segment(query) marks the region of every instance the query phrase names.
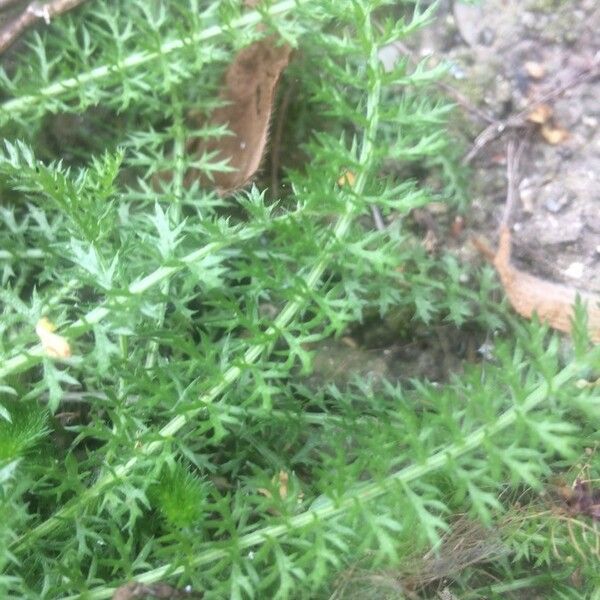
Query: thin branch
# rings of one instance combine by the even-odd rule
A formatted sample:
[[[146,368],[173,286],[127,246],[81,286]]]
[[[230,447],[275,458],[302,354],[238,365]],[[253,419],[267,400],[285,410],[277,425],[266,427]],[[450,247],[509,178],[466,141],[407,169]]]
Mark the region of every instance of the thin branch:
[[[385,222],[378,206],[372,203],[370,206],[373,219],[376,229],[383,232],[386,228]]]
[[[471,149],[463,160],[463,164],[469,164],[478,153],[488,144],[499,137],[508,129],[520,128],[524,126],[527,117],[533,109],[541,104],[557,98],[567,91],[600,75],[600,52],[595,55],[591,64],[565,83],[550,91],[534,101],[529,103],[525,108],[515,115],[501,121],[496,121],[492,123],[481,132],[475,140]]]
[[[0,55],[4,52],[28,29],[42,19],[48,25],[53,17],[73,9],[87,0],[53,0],[43,3],[38,0],[34,0],[19,14],[14,18],[5,23],[0,29]],[[13,0],[0,0],[0,9],[5,8],[16,2]]]
[[[510,139],[508,143],[507,152],[507,196],[506,203],[501,223],[501,226],[508,226],[516,201],[518,184],[519,166],[525,145],[523,141],[516,144],[514,139]]]

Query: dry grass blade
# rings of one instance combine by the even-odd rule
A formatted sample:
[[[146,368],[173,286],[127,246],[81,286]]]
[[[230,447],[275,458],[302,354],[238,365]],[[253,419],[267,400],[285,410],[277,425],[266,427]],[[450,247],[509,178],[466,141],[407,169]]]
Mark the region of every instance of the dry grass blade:
[[[382,598],[387,593],[402,594],[409,597],[416,597],[416,592],[441,580],[454,579],[469,566],[492,561],[506,555],[508,548],[502,541],[498,531],[494,529],[487,529],[463,515],[458,518],[435,551],[431,551],[422,556],[413,556],[396,569],[381,571],[366,571],[352,568],[340,576],[340,583],[333,598],[355,599],[362,598]]]

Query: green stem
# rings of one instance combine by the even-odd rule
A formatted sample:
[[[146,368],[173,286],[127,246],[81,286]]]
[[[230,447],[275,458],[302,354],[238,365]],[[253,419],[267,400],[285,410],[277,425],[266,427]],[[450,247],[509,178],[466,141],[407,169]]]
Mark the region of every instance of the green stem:
[[[413,481],[420,479],[465,455],[472,451],[477,450],[486,439],[496,435],[514,425],[519,415],[533,410],[543,402],[553,390],[560,388],[575,376],[581,368],[580,364],[572,363],[554,377],[550,384],[541,385],[526,398],[523,404],[509,409],[499,417],[493,425],[485,425],[470,433],[464,441],[447,445],[432,455],[422,463],[411,465],[389,476],[385,481],[360,484],[352,489],[340,500],[325,499],[316,507],[289,519],[285,524],[271,525],[250,534],[240,537],[237,541],[237,550],[243,550],[257,546],[273,538],[279,538],[292,530],[306,527],[311,524],[337,516],[358,503],[371,501],[383,495],[397,483],[408,484]],[[188,562],[186,567],[167,564],[137,576],[135,580],[147,584],[156,582],[168,576],[179,575],[187,568],[213,564],[229,555],[229,550],[225,548],[211,548],[201,553],[194,559]],[[109,598],[114,590],[102,586],[91,591],[89,595],[90,600]],[[64,600],[74,600],[76,595]]]
[[[81,511],[81,507],[101,495],[103,491],[128,474],[136,465],[139,457],[151,455],[161,449],[165,441],[172,437],[203,409],[197,408],[174,418],[159,430],[160,439],[143,445],[135,456],[126,463],[113,468],[99,476],[97,482],[59,510],[45,521],[21,536],[14,541],[15,552],[22,551],[38,539],[45,536]],[[363,193],[368,173],[368,167],[373,155],[373,144],[379,124],[379,108],[381,85],[378,77],[369,92],[367,99],[367,108],[368,126],[363,132],[359,161],[361,168],[352,194],[359,195]],[[265,338],[270,340],[284,330],[304,306],[305,300],[300,298],[289,302],[279,314],[272,325],[265,332]],[[239,366],[231,366],[224,373],[221,381],[202,395],[198,403],[201,407],[210,404],[238,379],[242,372]],[[334,240],[344,239],[355,217],[355,210],[349,196],[347,204],[347,211],[338,221],[333,231]],[[321,258],[305,277],[306,286],[310,289],[316,288],[328,264],[328,253],[324,252]],[[253,364],[262,355],[270,349],[272,342],[266,342],[250,346],[244,354],[242,364]],[[379,66],[370,24],[366,19],[367,37],[371,42],[371,49],[369,59],[373,73],[379,73]]]
[[[174,198],[170,208],[170,215],[169,222],[170,226],[176,227],[181,220],[181,200],[183,193],[183,183],[185,171],[184,159],[185,151],[185,143],[186,139],[184,117],[180,100],[174,92],[171,95],[171,103],[174,108],[174,128],[175,132],[173,153],[175,158],[175,167],[173,171],[173,175],[172,188],[174,192]],[[148,370],[152,369],[157,360],[159,345],[156,340],[152,340],[149,345],[148,352],[145,363],[145,368]],[[160,309],[161,313],[156,325],[157,331],[163,328],[167,307],[166,302],[163,302]],[[160,286],[161,294],[164,298],[168,298],[171,286],[171,279],[165,279]]]
[[[236,243],[258,237],[264,233],[264,228],[248,227],[238,229],[228,234],[227,240],[212,242],[201,248],[190,253],[179,259],[179,264],[160,267],[148,275],[130,284],[127,290],[129,296],[141,295],[154,286],[162,282],[172,275],[204,258]],[[93,326],[107,317],[115,306],[125,304],[128,300],[127,296],[123,298],[111,298],[113,308],[106,305],[99,306],[80,319],[66,327],[60,333],[73,340],[90,330]],[[29,349],[3,361],[0,367],[0,380],[10,375],[27,369],[41,361],[44,355],[41,345],[37,344]],[[271,225],[275,221],[292,221],[300,216],[304,210],[301,206],[295,211],[271,219]]]
[[[219,25],[213,25],[194,35],[175,40],[170,40],[162,44],[158,50],[153,52],[140,52],[132,54],[126,58],[118,65],[104,65],[97,67],[86,73],[51,84],[41,89],[34,95],[25,95],[7,101],[0,105],[0,115],[5,114],[10,120],[35,105],[45,101],[49,98],[62,95],[96,81],[111,77],[116,70],[121,73],[162,58],[187,46],[198,45],[222,34],[224,28]],[[284,0],[269,7],[267,11],[269,15],[274,16],[285,13],[308,0]],[[263,19],[259,12],[253,11],[245,14],[231,23],[231,29],[241,28],[259,23]]]

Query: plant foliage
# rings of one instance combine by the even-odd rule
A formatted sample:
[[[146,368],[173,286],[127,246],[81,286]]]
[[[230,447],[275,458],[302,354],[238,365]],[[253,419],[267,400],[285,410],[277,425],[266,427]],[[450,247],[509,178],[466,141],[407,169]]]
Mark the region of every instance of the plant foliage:
[[[490,270],[478,275],[477,286],[465,287],[466,268],[450,255],[439,259],[426,253],[407,224],[408,213],[436,198],[456,207],[461,201],[444,124],[450,107],[429,86],[444,69],[401,62],[386,73],[377,53],[387,43],[410,36],[433,17],[433,7],[380,0],[280,0],[249,11],[230,0],[96,0],[27,36],[0,71],[0,121],[5,139],[0,158],[0,310],[0,596],[16,598],[109,598],[116,587],[131,580],[189,585],[210,598],[328,597],[336,587],[336,576],[358,560],[372,568],[401,563],[407,556],[438,544],[460,511],[490,527],[505,510],[502,491],[543,487],[552,470],[563,469],[596,440],[600,405],[595,386],[573,384],[592,375],[599,354],[580,339],[577,358],[561,355],[557,339],[535,323],[523,330],[492,303]],[[189,111],[208,112],[215,105],[220,77],[236,50],[273,30],[298,50],[286,76],[297,90],[286,134],[300,146],[301,156],[285,171],[282,197],[270,198],[260,177],[252,188],[224,199],[198,185],[182,185],[189,168],[211,172],[225,166],[184,151],[189,135],[218,136],[224,131],[190,130]],[[404,316],[405,331],[444,321],[513,333],[497,337],[490,360],[471,364],[444,384],[355,381],[343,386],[309,384],[315,344],[377,314],[383,317],[393,311]],[[592,597],[568,586],[568,568],[557,569],[556,544],[585,575],[588,592],[599,582],[588,556],[572,551],[570,532],[557,529],[554,541],[535,530],[533,516],[506,538],[516,560],[496,565],[506,585],[565,590],[564,597]],[[59,361],[49,358],[34,334],[37,321],[47,316],[71,345],[72,357]],[[438,169],[446,187],[439,195],[414,179],[397,177],[390,163]],[[491,583],[465,577],[456,581],[464,592],[500,597]],[[369,217],[374,206],[390,221],[385,231],[375,231]],[[151,176],[166,170],[173,175],[157,187]],[[352,186],[338,182],[349,171],[355,179]]]

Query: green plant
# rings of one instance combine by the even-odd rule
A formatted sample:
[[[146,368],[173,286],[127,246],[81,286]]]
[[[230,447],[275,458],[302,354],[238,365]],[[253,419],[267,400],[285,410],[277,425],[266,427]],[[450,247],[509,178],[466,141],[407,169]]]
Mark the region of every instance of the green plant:
[[[164,580],[206,591],[206,597],[320,597],[332,591],[338,571],[366,556],[371,566],[398,562],[410,551],[437,543],[455,511],[465,510],[488,525],[503,508],[497,495],[506,485],[540,488],[548,473],[588,445],[597,427],[599,402],[594,387],[574,387],[573,380],[590,374],[597,358],[582,336],[579,355],[560,363],[557,340],[537,324],[509,326],[516,339],[496,341],[493,361],[471,366],[442,386],[416,381],[407,386],[366,381],[315,389],[306,383],[316,341],[339,335],[368,315],[400,310],[411,324],[445,321],[507,330],[509,321],[490,299],[491,271],[486,269],[472,289],[463,284],[466,268],[449,255],[439,260],[426,254],[405,221],[409,212],[436,197],[417,181],[382,174],[389,162],[422,163],[433,169],[452,144],[443,131],[449,108],[429,87],[443,68],[409,70],[402,60],[393,72],[384,73],[376,53],[383,44],[411,35],[434,14],[406,1],[399,16],[384,0],[281,0],[257,11],[241,11],[237,2],[98,0],[27,37],[27,45],[0,74],[4,98],[0,111],[6,147],[0,156],[2,304],[0,377],[4,380],[1,423],[15,438],[19,419],[31,424],[19,446],[0,466],[2,596],[110,598],[114,588],[132,579],[148,583]],[[254,26],[261,22],[300,49],[286,76],[297,80],[296,119],[288,125],[292,139],[302,139],[305,162],[288,166],[285,196],[268,201],[262,182],[227,199],[183,182],[187,168],[218,169],[224,166],[185,153],[189,111],[213,107],[220,75],[235,51],[265,33]],[[49,358],[35,339],[35,324],[46,315],[70,342],[74,356],[61,362]],[[369,216],[373,206],[394,222],[383,231],[374,231]],[[166,169],[173,175],[158,191],[150,176]],[[357,177],[352,186],[336,183],[346,170]],[[528,564],[505,570],[517,581]],[[65,122],[90,133],[72,138]],[[450,204],[459,196],[450,185],[443,193]],[[46,423],[46,407],[56,416],[51,430]],[[75,413],[75,422],[60,424],[66,413]],[[205,128],[198,135],[221,135]]]

